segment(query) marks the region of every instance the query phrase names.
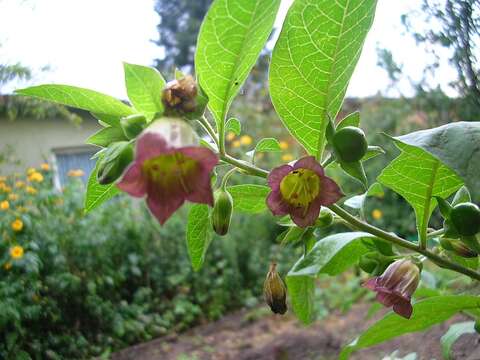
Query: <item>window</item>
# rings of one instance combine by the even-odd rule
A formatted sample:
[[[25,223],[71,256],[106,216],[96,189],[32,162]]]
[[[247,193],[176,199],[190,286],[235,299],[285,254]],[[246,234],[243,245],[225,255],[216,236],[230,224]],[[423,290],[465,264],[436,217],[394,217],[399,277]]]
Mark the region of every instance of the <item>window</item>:
[[[91,159],[95,152],[94,148],[87,146],[81,146],[77,147],[72,147],[55,149],[53,150],[55,158],[56,176],[56,183],[57,187],[61,188],[65,186],[69,179],[69,172],[77,170],[81,170],[84,174],[79,178],[86,184],[89,176],[95,166],[95,160]]]

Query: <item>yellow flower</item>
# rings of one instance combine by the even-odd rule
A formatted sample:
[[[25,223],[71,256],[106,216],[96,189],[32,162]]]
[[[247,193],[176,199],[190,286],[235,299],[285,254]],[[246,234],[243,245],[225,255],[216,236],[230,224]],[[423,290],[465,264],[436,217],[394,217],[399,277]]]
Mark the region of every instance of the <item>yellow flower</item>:
[[[285,162],[289,162],[293,160],[294,158],[294,156],[292,154],[288,153],[283,155],[282,154],[281,160]]]
[[[7,181],[7,177],[5,176],[0,176],[0,182],[6,182]]]
[[[285,150],[289,148],[289,143],[285,141],[281,141],[280,140],[279,145],[282,150]]]
[[[240,137],[240,143],[243,145],[248,145],[252,144],[253,140],[249,135],[244,135]]]
[[[37,191],[34,187],[28,186],[26,188],[26,192],[32,195],[34,195],[38,192]]]
[[[15,187],[17,188],[21,188],[25,187],[25,182],[23,181],[18,181],[15,183]]]
[[[27,175],[30,175],[38,171],[34,168],[32,167],[31,167],[27,169]]]
[[[9,193],[10,193],[12,189],[9,186],[5,185],[2,190],[4,191],[2,192]]]
[[[47,171],[51,170],[50,169],[50,165],[47,163],[42,163],[40,166],[42,170]]]
[[[24,250],[22,246],[17,245],[10,248],[10,256],[14,259],[18,259],[22,258],[24,254]]]
[[[5,200],[5,201],[0,202],[0,210],[8,210],[10,206],[8,201]]]
[[[69,171],[67,175],[70,177],[82,177],[84,175],[84,171],[80,169],[73,169]]]
[[[378,209],[374,209],[372,212],[372,217],[376,220],[378,220],[382,218],[383,217],[383,213],[382,211]]]
[[[23,222],[19,219],[17,219],[11,223],[11,228],[16,232],[20,232],[23,228]]]
[[[42,182],[44,179],[42,174],[38,172],[34,172],[29,175],[28,180],[32,182]]]
[[[232,132],[228,132],[226,135],[227,142],[228,141],[232,141],[235,137],[236,136],[235,133]]]
[[[234,142],[233,140],[232,146],[235,148],[237,148],[241,146],[241,142],[239,140],[235,140]]]
[[[8,195],[9,200],[13,201],[17,201],[19,198],[18,194],[12,193],[10,195],[9,193],[9,197]]]
[[[4,269],[7,271],[11,269],[12,267],[12,263],[10,262],[8,262],[4,264]]]

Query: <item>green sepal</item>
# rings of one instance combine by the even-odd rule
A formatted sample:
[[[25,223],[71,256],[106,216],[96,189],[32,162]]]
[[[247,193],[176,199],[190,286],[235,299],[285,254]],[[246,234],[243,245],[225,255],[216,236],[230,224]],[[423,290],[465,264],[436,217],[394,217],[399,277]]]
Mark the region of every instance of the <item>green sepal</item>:
[[[145,116],[140,114],[131,115],[126,117],[121,118],[120,123],[124,134],[126,138],[130,140],[135,138],[142,132],[144,128],[147,123],[147,120]]]
[[[328,143],[333,147],[333,138],[335,134],[335,125],[332,118],[329,115],[329,119],[328,121],[325,135]]]
[[[102,185],[110,184],[118,179],[129,164],[133,161],[134,155],[133,147],[128,141],[122,141],[120,142],[115,142],[109,145],[103,155],[99,160],[97,178],[98,183]]]
[[[363,186],[365,191],[367,190],[368,186],[368,182],[365,171],[363,165],[361,161],[351,162],[344,162],[338,159],[337,159],[342,169],[349,175],[360,182]]]
[[[450,219],[450,215],[451,211],[453,208],[446,200],[440,197],[436,196],[435,197],[435,198],[437,201],[439,209],[444,219]]]
[[[452,201],[451,206],[453,207],[461,203],[470,202],[471,202],[471,196],[469,191],[467,187],[466,186],[462,186],[456,193]]]
[[[480,245],[476,237],[477,236],[460,236],[460,240],[466,245],[477,253],[477,254],[480,253]]]

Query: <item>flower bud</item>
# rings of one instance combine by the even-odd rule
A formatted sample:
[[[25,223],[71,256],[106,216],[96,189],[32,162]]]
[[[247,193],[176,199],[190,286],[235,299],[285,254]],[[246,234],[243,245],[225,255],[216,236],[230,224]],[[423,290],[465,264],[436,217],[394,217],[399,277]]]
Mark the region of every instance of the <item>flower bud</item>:
[[[347,162],[354,162],[358,161],[363,158],[366,153],[368,148],[368,144],[364,133],[362,129],[355,127],[351,126],[347,126],[339,130],[334,134],[332,142],[336,154],[342,161]]]
[[[120,119],[120,124],[126,137],[126,138],[130,140],[136,138],[143,130],[146,124],[146,120],[145,116],[138,114],[134,114],[136,115],[131,115]]]
[[[227,234],[229,227],[232,215],[233,205],[233,200],[230,194],[226,190],[220,189],[215,193],[215,202],[214,207],[212,213],[212,225],[214,230],[217,234],[222,236]]]
[[[104,185],[112,183],[118,179],[126,168],[133,160],[134,154],[132,145],[129,142],[123,141],[121,142],[115,142],[109,145],[99,162],[97,175],[97,179],[100,184]]]
[[[188,75],[180,79],[168,82],[162,94],[162,101],[165,107],[165,114],[177,114],[190,113],[195,111],[197,106],[196,98],[197,96],[197,86],[193,76]]]
[[[446,250],[454,252],[457,255],[466,258],[473,258],[478,256],[478,253],[470,248],[459,240],[444,238],[443,236],[440,240],[440,242],[441,246]]]
[[[264,283],[264,296],[267,303],[270,307],[273,313],[280,314],[285,314],[287,310],[286,297],[286,288],[280,276],[276,270],[276,263],[271,263],[270,268]]]

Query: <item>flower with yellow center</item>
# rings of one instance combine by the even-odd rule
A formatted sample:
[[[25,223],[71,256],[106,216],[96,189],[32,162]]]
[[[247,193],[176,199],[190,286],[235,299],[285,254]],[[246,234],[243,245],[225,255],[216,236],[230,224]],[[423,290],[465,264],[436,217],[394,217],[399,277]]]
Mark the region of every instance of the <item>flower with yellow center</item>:
[[[243,145],[248,145],[252,144],[253,140],[249,135],[244,135],[240,137],[240,143]]]
[[[282,154],[281,160],[285,162],[289,162],[293,160],[294,158],[292,154],[288,153],[283,155]]]
[[[33,195],[37,194],[37,190],[33,187],[29,186],[26,187],[26,192],[29,194]]]
[[[84,171],[80,169],[72,169],[66,174],[70,177],[80,177],[84,176]]]
[[[228,141],[232,141],[235,137],[236,136],[235,133],[232,132],[228,132],[226,135],[227,142]]]
[[[22,220],[18,219],[17,219],[11,223],[11,227],[13,231],[18,232],[22,231],[24,225],[23,224]]]
[[[17,201],[19,198],[18,194],[12,193],[10,195],[9,193],[8,199],[12,201]]]
[[[29,175],[28,180],[32,182],[42,182],[44,179],[42,174],[38,172],[33,172],[33,173]]]
[[[15,187],[17,188],[21,188],[25,187],[25,182],[23,181],[18,181],[15,183]]]
[[[5,200],[5,201],[0,202],[0,210],[4,210],[2,211],[8,210],[10,206],[8,201]]]
[[[289,147],[289,143],[285,141],[280,141],[279,144],[281,150],[287,150]]]
[[[11,269],[12,267],[12,263],[10,262],[8,262],[4,264],[4,269],[7,271]]]
[[[17,245],[10,248],[10,254],[11,258],[15,259],[19,259],[23,257],[24,253],[24,248],[18,245]]]
[[[375,220],[379,220],[383,217],[383,213],[382,211],[378,209],[374,209],[372,212],[372,216]]]
[[[27,169],[27,175],[30,175],[36,172],[37,170],[35,168],[31,167]]]
[[[50,165],[47,163],[42,163],[40,166],[42,170],[47,171],[51,170],[50,169]]]
[[[232,146],[235,148],[237,148],[241,146],[241,142],[238,140],[236,140],[232,142]]]

